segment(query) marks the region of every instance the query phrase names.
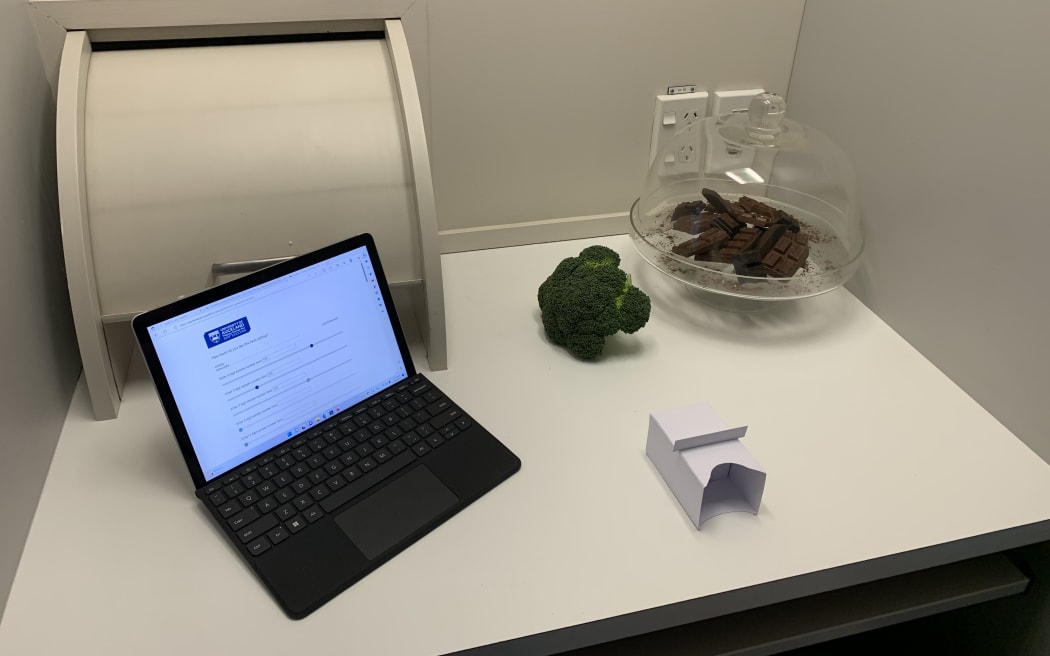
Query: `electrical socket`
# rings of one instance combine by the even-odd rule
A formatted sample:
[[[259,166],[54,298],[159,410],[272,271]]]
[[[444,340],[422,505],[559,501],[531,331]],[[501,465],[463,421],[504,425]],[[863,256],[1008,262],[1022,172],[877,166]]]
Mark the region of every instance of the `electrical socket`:
[[[707,117],[708,97],[707,92],[694,92],[669,95],[657,95],[653,118],[653,124],[649,162],[652,164],[656,157],[671,144],[671,138],[677,132],[690,124]]]
[[[711,102],[711,116],[717,116],[730,113],[736,110],[747,109],[753,97],[764,91],[763,89],[750,89],[746,90],[715,91],[712,95]]]

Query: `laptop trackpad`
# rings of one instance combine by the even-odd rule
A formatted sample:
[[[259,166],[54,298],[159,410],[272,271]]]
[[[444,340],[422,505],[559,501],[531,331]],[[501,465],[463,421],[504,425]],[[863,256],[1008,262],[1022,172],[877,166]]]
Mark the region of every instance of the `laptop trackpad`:
[[[380,555],[443,512],[456,504],[458,499],[426,466],[418,466],[360,503],[338,515],[335,521],[366,557],[372,559]]]

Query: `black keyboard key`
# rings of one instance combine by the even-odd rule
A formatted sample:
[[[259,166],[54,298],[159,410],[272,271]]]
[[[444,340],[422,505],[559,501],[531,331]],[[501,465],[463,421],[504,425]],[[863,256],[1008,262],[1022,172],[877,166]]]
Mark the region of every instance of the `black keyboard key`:
[[[330,431],[336,428],[338,422],[331,420],[322,424],[321,429],[323,431]]]
[[[297,461],[301,461],[305,460],[311,456],[312,452],[306,447],[299,447],[291,452],[291,455],[295,457]]]
[[[314,484],[318,484],[324,481],[328,477],[328,473],[324,469],[320,469],[312,472],[307,478],[310,482]]]
[[[218,507],[218,511],[223,518],[228,518],[243,508],[236,500],[231,500]]]
[[[400,406],[395,412],[401,419],[405,419],[410,418],[412,413],[414,409],[409,406]]]
[[[459,434],[459,430],[454,427],[455,426],[451,424],[446,426],[440,431],[440,435],[446,440],[452,439]]]
[[[230,498],[237,497],[245,491],[245,487],[238,482],[233,483],[228,485],[223,490],[227,497]]]
[[[221,489],[223,485],[221,481],[215,481],[208,485],[203,491],[206,496],[213,494]]]
[[[441,394],[434,390],[430,390],[422,395],[422,397],[426,402],[431,403],[437,402],[444,398]]]
[[[308,445],[312,451],[317,452],[321,451],[327,447],[327,442],[321,438],[311,440]]]
[[[324,470],[330,475],[336,474],[344,468],[344,465],[338,460],[332,460],[326,464]]]
[[[340,456],[339,461],[345,465],[349,466],[357,462],[361,457],[350,451],[349,451]]]
[[[447,410],[453,406],[448,399],[443,398],[439,400],[431,403],[426,409],[432,416],[437,415]]]
[[[294,506],[301,511],[314,503],[311,497],[305,494],[304,494],[297,497],[293,502]]]
[[[330,491],[327,486],[323,485],[319,485],[312,490],[311,494],[314,498],[314,499],[319,501],[329,495]]]
[[[373,407],[368,410],[368,416],[375,420],[379,419],[386,413],[383,409],[379,407]]]
[[[239,474],[233,473],[229,474],[222,479],[222,483],[225,485],[230,485],[239,478]]]
[[[299,494],[303,493],[310,489],[312,483],[309,479],[304,477],[304,478],[296,480],[290,487],[290,488],[294,493]]]
[[[420,380],[416,382],[411,384],[409,390],[413,395],[418,396],[433,388],[424,380]]]
[[[293,504],[288,503],[279,507],[275,514],[279,520],[284,521],[292,517],[296,514],[297,510]]]
[[[421,440],[421,436],[417,433],[418,429],[408,432],[401,438],[405,445],[410,447],[414,445]]]
[[[256,510],[261,514],[268,513],[277,508],[278,504],[277,500],[274,497],[270,496],[262,499],[256,506]]]
[[[354,477],[353,481],[348,473],[354,469],[354,467],[349,468],[341,474],[348,480],[349,484],[320,502],[320,506],[325,512],[330,513],[369,489],[376,484],[399,471],[416,460],[415,454],[410,451],[406,451],[394,458],[382,467],[368,474],[362,474]]]
[[[472,422],[467,416],[462,416],[453,422],[456,427],[460,430],[465,430],[470,427]]]
[[[423,456],[431,451],[431,447],[424,441],[418,443],[412,447],[412,452],[419,456]]]
[[[356,447],[355,451],[360,457],[364,457],[369,455],[375,451],[375,448],[368,443],[363,443]]]
[[[291,488],[286,487],[279,490],[274,494],[274,498],[280,503],[285,503],[292,500],[295,495]]]
[[[428,422],[430,418],[430,414],[423,408],[412,415],[412,419],[418,424],[422,424]]]
[[[431,418],[428,423],[435,429],[439,429],[461,417],[462,413],[458,408],[452,407]]]
[[[305,528],[307,524],[305,520],[298,516],[295,516],[285,522],[285,527],[293,534],[298,532]]]
[[[397,455],[407,449],[406,445],[399,439],[390,442],[386,447],[392,455]]]
[[[307,475],[310,471],[310,467],[302,463],[300,463],[294,467],[289,470],[289,473],[296,478],[301,478]]]
[[[388,444],[391,438],[387,437],[384,433],[380,435],[377,435],[370,440],[369,442],[374,448],[378,449],[383,447]],[[400,432],[399,434],[394,437],[400,436]]]
[[[395,394],[395,398],[398,402],[403,404],[410,402],[413,397],[406,391],[400,391]]]
[[[250,473],[241,477],[240,481],[246,488],[250,488],[254,487],[259,484],[262,479],[262,477],[255,473]]]
[[[295,479],[293,475],[287,472],[282,472],[276,476],[271,480],[280,487],[285,487],[291,484]]]
[[[271,461],[271,463],[261,466],[258,471],[264,478],[268,479],[280,473],[280,469],[275,465]]]
[[[436,448],[442,445],[445,441],[439,434],[434,434],[426,438],[426,443],[430,445],[432,448]]]
[[[355,466],[351,466],[341,472],[341,476],[348,482],[355,480],[359,478],[363,475],[359,469]]]
[[[281,456],[276,459],[275,464],[282,470],[286,470],[294,466],[297,461],[293,454],[289,453]]]
[[[334,491],[346,485],[346,480],[340,475],[335,475],[326,480],[325,483],[330,490]]]
[[[259,518],[259,514],[253,508],[247,508],[227,519],[227,522],[231,529],[237,531]]]
[[[328,444],[334,443],[340,439],[341,435],[333,426],[333,429],[328,430],[324,433],[323,437]]]
[[[290,535],[289,531],[282,526],[278,526],[267,533],[267,537],[274,546],[284,541]]]
[[[263,535],[264,533],[277,526],[278,522],[274,515],[269,514],[255,521],[238,531],[238,537],[242,543],[246,543]]]
[[[381,433],[386,430],[387,426],[384,422],[376,421],[369,424],[368,429],[373,435]]]
[[[361,428],[352,434],[356,442],[361,443],[371,439],[373,433],[366,428]]]
[[[274,493],[278,488],[278,487],[272,479],[270,481],[266,481],[256,487],[255,491],[261,495],[266,496]]]
[[[434,430],[429,423],[423,423],[415,429],[416,433],[425,438],[435,431]]]
[[[324,512],[318,506],[313,506],[302,513],[302,516],[306,519],[308,523],[313,523],[320,519],[324,516]]]
[[[397,401],[392,398],[386,400],[382,403],[382,407],[388,412],[393,412],[400,405]]]
[[[332,445],[323,451],[322,453],[326,459],[331,460],[335,459],[343,452],[338,445]]]
[[[427,403],[424,399],[414,398],[408,405],[412,408],[417,411],[422,410],[426,407]]]
[[[367,474],[369,472],[377,468],[378,467],[378,463],[370,457],[366,457],[359,461],[357,465],[362,472]]]
[[[259,539],[251,543],[246,547],[252,556],[258,556],[267,551],[272,547],[266,537],[260,537]]]
[[[404,432],[411,430],[416,427],[417,423],[410,418],[407,418],[398,423],[398,427]]]
[[[245,507],[253,505],[261,500],[261,496],[253,490],[243,493],[239,498],[240,503]]]
[[[218,506],[226,502],[227,498],[221,491],[217,491],[208,496],[213,505]]]
[[[312,469],[318,469],[324,465],[326,461],[325,457],[321,454],[315,454],[304,463]]]
[[[376,451],[371,457],[380,465],[384,464],[394,457],[386,448],[381,448]]]
[[[356,428],[354,422],[348,422],[340,425],[338,430],[343,436],[347,436],[351,435]]]

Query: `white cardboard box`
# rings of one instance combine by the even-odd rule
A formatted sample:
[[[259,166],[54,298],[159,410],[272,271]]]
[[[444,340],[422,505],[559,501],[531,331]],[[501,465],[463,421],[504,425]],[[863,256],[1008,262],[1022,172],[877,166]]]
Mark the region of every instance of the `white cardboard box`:
[[[697,404],[651,414],[646,449],[647,454],[697,529],[710,518],[723,513],[741,511],[757,514],[765,484],[766,474],[757,461],[740,442],[748,427],[730,428],[708,404]]]

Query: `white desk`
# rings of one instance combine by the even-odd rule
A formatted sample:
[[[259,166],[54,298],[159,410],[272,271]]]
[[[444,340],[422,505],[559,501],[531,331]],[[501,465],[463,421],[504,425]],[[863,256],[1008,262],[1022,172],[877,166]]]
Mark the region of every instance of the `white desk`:
[[[523,468],[514,477],[303,621],[288,621],[202,512],[149,381],[134,371],[118,420],[94,422],[81,385],[66,422],[0,629],[1,654],[327,653],[352,641],[357,654],[439,654],[513,640],[508,652],[553,651],[720,615],[1050,539],[1050,468],[844,289],[754,315],[728,315],[695,302],[686,289],[654,272],[638,258],[626,237],[444,255],[450,368],[431,377],[522,458]],[[696,532],[643,453],[649,411],[708,401],[732,424],[750,424],[745,444],[770,473],[760,513],[719,515]],[[651,323],[638,334],[610,339],[603,362],[581,363],[545,341],[535,300],[536,288],[558,261],[599,240],[624,255],[624,267],[654,300]]]

